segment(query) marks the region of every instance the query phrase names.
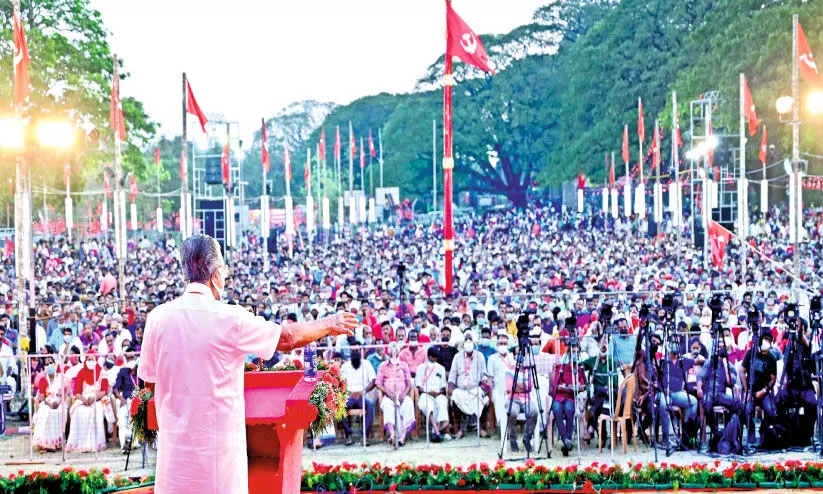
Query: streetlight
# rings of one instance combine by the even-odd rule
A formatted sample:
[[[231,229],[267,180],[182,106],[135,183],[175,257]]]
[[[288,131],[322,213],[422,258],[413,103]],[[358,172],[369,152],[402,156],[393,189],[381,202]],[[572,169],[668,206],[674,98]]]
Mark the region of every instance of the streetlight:
[[[781,117],[782,122],[782,116],[788,113],[793,110],[794,104],[794,99],[790,96],[781,96],[776,101],[776,108]]]
[[[806,99],[806,108],[809,113],[816,116],[823,114],[823,90],[816,89],[809,93]]]
[[[72,147],[75,137],[75,129],[69,122],[61,120],[44,120],[37,125],[37,134],[38,140],[43,147],[62,149],[67,149]]]

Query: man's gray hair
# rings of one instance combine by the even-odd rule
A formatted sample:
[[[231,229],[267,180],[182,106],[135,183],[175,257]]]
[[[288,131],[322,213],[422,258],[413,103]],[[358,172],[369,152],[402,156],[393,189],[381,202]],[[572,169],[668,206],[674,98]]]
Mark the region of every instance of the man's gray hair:
[[[201,234],[196,234],[184,240],[181,246],[181,257],[184,275],[188,282],[193,283],[204,283],[209,280],[212,275],[223,263],[222,255],[218,242],[213,238],[207,235]]]

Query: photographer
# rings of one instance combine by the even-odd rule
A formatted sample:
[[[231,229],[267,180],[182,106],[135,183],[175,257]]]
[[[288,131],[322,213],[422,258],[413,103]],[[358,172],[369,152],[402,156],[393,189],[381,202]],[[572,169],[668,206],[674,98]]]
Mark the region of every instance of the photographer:
[[[739,416],[743,409],[742,403],[732,394],[738,378],[735,366],[730,364],[725,339],[719,338],[717,344],[717,353],[704,366],[698,378],[697,385],[697,396],[702,402],[713,436],[716,431],[716,423],[712,420],[713,416],[712,410],[714,405],[718,405],[723,407],[733,414]]]
[[[572,440],[575,424],[575,399],[576,393],[582,391],[587,383],[582,366],[576,364],[578,350],[576,345],[570,345],[567,353],[563,357],[555,370],[552,388],[553,403],[551,408],[557,428],[563,444],[562,449],[563,455],[567,457],[572,448]],[[573,362],[578,373],[573,372]]]
[[[677,445],[675,441],[670,439],[671,415],[673,407],[679,407],[683,412],[683,430],[692,432],[696,430],[695,420],[697,416],[698,400],[689,395],[686,390],[687,375],[694,365],[694,361],[689,357],[680,358],[680,344],[675,341],[670,341],[668,351],[669,358],[660,362],[658,370],[658,378],[659,387],[656,391],[656,403],[659,422],[663,429],[663,439],[667,446],[667,456],[670,456]]]
[[[581,366],[591,373],[591,382],[594,391],[591,402],[591,409],[592,413],[589,419],[589,424],[590,430],[594,430],[600,415],[604,413],[605,406],[608,404],[616,403],[615,398],[618,387],[618,381],[616,372],[612,375],[611,396],[609,396],[609,369],[616,369],[613,360],[608,357],[608,347],[606,342],[606,338],[601,339],[597,355],[589,358],[581,362]],[[606,440],[606,429],[597,432],[602,442]],[[619,414],[620,410],[614,410],[615,415]]]
[[[814,425],[817,415],[817,403],[813,383],[814,365],[810,344],[811,335],[808,330],[808,326],[805,321],[796,315],[796,307],[791,307],[786,308],[787,316],[787,329],[782,337],[787,341],[783,353],[784,368],[777,398],[778,407],[781,417],[781,423],[797,433],[792,435],[793,440],[788,441],[793,445],[802,446],[809,445],[810,438],[814,435]],[[799,408],[803,407],[803,414],[791,413],[789,409]]]
[[[753,419],[754,407],[760,406],[764,414],[764,419],[761,425],[761,434],[773,422],[775,415],[775,408],[774,399],[772,394],[775,384],[777,369],[776,358],[771,354],[771,349],[774,338],[770,332],[764,332],[758,340],[758,347],[748,350],[741,364],[741,381],[745,393],[753,393],[754,399],[747,399],[745,413],[746,417],[748,440],[749,444],[755,443],[754,423]],[[753,389],[748,389],[749,383],[749,372],[753,372]],[[754,352],[754,360],[752,360],[752,352]]]

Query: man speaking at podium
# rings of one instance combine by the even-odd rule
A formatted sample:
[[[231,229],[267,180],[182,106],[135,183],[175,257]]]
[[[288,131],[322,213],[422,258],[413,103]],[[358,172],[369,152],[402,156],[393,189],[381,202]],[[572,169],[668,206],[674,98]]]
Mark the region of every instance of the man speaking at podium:
[[[159,431],[155,490],[159,493],[247,493],[248,472],[245,427],[244,390],[244,362],[249,353],[269,361],[276,350],[288,351],[329,335],[351,335],[357,323],[352,313],[341,313],[316,321],[280,326],[252,314],[243,307],[221,303],[228,271],[217,242],[208,235],[193,235],[181,244],[181,262],[188,284],[183,295],[154,309],[147,318],[138,374],[154,392]]]

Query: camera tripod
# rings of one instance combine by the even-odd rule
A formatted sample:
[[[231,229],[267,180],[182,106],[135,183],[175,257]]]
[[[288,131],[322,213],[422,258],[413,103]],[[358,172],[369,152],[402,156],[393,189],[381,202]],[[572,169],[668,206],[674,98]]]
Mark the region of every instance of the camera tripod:
[[[546,432],[543,404],[540,398],[540,386],[537,378],[536,365],[531,343],[528,334],[521,335],[518,327],[518,344],[511,393],[508,399],[505,423],[501,417],[501,447],[498,457],[502,459],[508,434],[512,432],[508,428],[508,419],[511,415],[515,394],[521,374],[526,373],[528,381],[532,384],[532,389],[528,394],[536,396],[539,430],[541,431],[539,444],[531,446],[538,452],[541,446],[545,441],[547,452],[547,459],[551,457],[551,451]],[[531,399],[527,398],[524,408],[524,412],[528,422],[532,406]],[[531,450],[527,447],[525,460],[531,457]],[[532,442],[532,437],[524,437],[524,441]],[[519,316],[518,325],[520,325],[520,319],[524,316]]]

